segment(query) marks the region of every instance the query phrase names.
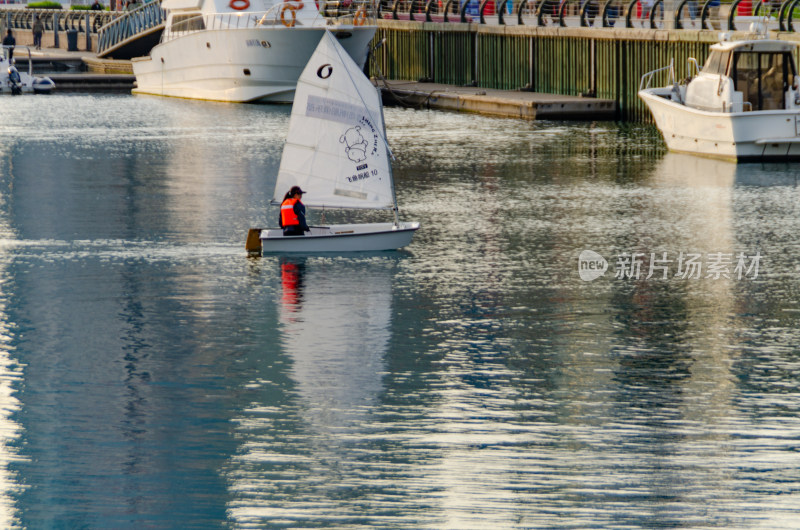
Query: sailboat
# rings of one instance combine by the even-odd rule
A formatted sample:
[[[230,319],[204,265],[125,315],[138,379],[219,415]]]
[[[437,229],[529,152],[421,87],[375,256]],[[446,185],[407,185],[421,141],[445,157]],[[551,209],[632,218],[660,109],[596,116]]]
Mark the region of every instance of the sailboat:
[[[277,253],[298,252],[309,253],[395,250],[410,244],[419,222],[400,222],[393,181],[390,150],[387,141],[380,93],[340,44],[330,31],[326,31],[298,80],[287,135],[273,197],[272,204],[280,205],[286,192],[295,185],[306,191],[302,202],[309,208],[334,209],[381,209],[394,211],[394,222],[314,226],[304,236],[285,236],[280,228],[268,229],[255,228],[249,230],[246,247],[249,253]]]

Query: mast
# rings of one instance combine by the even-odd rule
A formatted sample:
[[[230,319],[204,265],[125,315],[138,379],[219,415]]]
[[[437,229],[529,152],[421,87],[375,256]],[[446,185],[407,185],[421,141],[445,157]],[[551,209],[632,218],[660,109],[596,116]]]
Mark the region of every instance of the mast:
[[[394,157],[389,147],[384,114],[382,100],[382,94],[379,86],[376,86],[376,90],[378,94],[383,132],[383,138],[388,162],[389,176],[391,184],[391,188],[393,205],[394,223],[395,227],[399,226],[399,219],[398,206],[394,184],[393,173],[393,166],[392,161]]]

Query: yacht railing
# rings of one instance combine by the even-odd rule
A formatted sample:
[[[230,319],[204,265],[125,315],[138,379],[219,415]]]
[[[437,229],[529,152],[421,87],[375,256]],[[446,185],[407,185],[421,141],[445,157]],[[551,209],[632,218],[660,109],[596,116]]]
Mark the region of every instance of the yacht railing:
[[[656,75],[661,72],[668,71],[668,79],[666,85],[674,85],[676,81],[675,79],[674,62],[672,59],[669,65],[661,68],[650,71],[643,75],[640,81],[639,90],[645,90],[651,88],[651,84]]]
[[[325,16],[322,12],[311,18],[297,16],[297,11],[292,2],[286,2],[275,5],[267,11],[258,12],[197,14],[182,20],[174,21],[170,26],[165,28],[161,38],[162,42],[200,31],[228,29],[249,29],[270,26],[298,27],[307,26],[331,26],[347,24],[358,26],[376,24],[377,10],[374,4],[367,2],[352,2],[347,12],[341,12],[334,16]]]

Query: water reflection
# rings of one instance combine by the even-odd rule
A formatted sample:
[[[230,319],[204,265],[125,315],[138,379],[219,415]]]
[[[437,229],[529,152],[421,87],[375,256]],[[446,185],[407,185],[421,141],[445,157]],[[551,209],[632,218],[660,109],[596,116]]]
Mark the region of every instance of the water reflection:
[[[19,491],[20,486],[18,476],[10,467],[11,463],[21,459],[14,447],[21,435],[21,426],[13,419],[20,409],[20,403],[15,393],[15,388],[22,379],[22,371],[15,357],[14,335],[17,325],[9,311],[13,290],[14,279],[12,273],[8,270],[12,260],[16,235],[9,225],[6,210],[10,193],[5,181],[0,189],[0,528],[20,528],[21,526],[14,495]],[[9,162],[4,147],[0,145],[0,177],[7,175]]]
[[[653,277],[621,284],[612,299],[618,325],[610,351],[618,363],[613,375],[616,405],[609,415],[638,429],[621,429],[614,443],[625,449],[631,473],[640,477],[628,492],[654,499],[671,499],[654,513],[663,524],[674,525],[684,517],[680,504],[713,487],[722,498],[732,494],[736,488],[716,466],[703,461],[695,451],[697,442],[709,444],[703,456],[713,461],[725,457],[728,424],[735,416],[735,378],[731,372],[733,360],[730,345],[736,341],[737,312],[733,271],[736,254],[741,251],[733,233],[733,201],[736,165],[684,155],[666,154],[648,181],[651,199],[639,204],[638,218],[644,219],[625,242],[626,246],[647,256],[647,260],[666,258],[666,279],[659,269]],[[696,255],[702,268],[684,278],[681,257]],[[709,269],[713,255],[727,256],[726,273],[718,276]],[[725,522],[724,512],[711,506],[710,518]],[[676,482],[688,465],[694,469],[690,480]],[[688,453],[681,441],[694,448]]]
[[[404,214],[424,226],[407,253],[394,255],[246,259],[241,245],[248,225],[276,219],[268,204],[287,109],[209,106],[159,98],[56,98],[15,100],[0,128],[0,238],[0,347],[0,432],[14,449],[0,446],[0,523],[34,528],[60,526],[492,528],[571,527],[793,527],[798,485],[800,284],[797,279],[800,192],[792,166],[742,166],[660,153],[658,131],[641,126],[512,122],[465,115],[387,109],[388,130],[397,154],[396,177]],[[758,250],[767,258],[758,279],[675,277],[679,253],[748,253]],[[616,255],[634,253],[670,257],[670,277],[647,277],[646,259],[639,277],[615,277]],[[612,271],[590,283],[580,279],[575,263],[582,249],[592,249],[611,260]],[[27,115],[42,120],[41,129],[20,125]]]
[[[279,270],[278,323],[281,365],[284,360],[289,366],[282,388],[284,393],[277,404],[270,390],[276,382],[276,374],[267,374],[250,385],[264,387],[263,401],[251,404],[239,420],[242,449],[230,475],[232,490],[240,495],[229,509],[237,523],[246,526],[276,525],[288,521],[337,521],[352,515],[346,506],[358,501],[359,486],[349,474],[362,467],[370,450],[363,444],[371,433],[386,370],[385,356],[390,338],[392,306],[392,277],[396,267],[395,258],[380,257],[336,258],[281,257],[274,261]],[[291,480],[292,486],[281,487],[275,480]]]

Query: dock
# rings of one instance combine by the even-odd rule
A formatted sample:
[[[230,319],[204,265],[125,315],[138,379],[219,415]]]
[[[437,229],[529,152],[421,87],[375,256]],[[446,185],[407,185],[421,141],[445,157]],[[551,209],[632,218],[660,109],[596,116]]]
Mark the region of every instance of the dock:
[[[127,74],[104,74],[82,73],[56,73],[47,75],[54,81],[57,92],[129,92],[135,87],[135,76]]]
[[[435,83],[401,81],[393,80],[375,81],[381,88],[383,100],[386,105],[396,105],[412,107],[475,113],[479,114],[530,120],[542,119],[561,120],[612,120],[616,118],[617,106],[614,100],[582,96],[569,96],[518,90],[503,90],[472,87],[460,87]]]

